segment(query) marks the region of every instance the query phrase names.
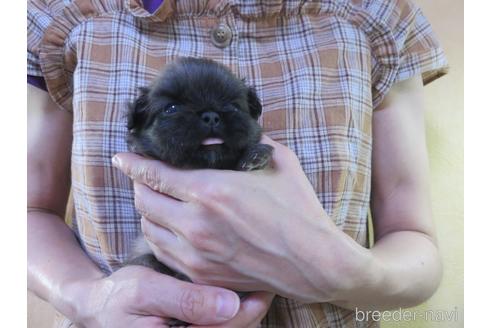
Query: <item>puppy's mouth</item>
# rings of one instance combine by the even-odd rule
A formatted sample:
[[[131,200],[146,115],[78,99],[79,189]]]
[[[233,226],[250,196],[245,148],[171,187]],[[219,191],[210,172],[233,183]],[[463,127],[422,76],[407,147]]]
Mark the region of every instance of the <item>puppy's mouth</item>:
[[[203,140],[201,144],[203,146],[220,145],[224,144],[224,140],[220,138],[207,138]]]

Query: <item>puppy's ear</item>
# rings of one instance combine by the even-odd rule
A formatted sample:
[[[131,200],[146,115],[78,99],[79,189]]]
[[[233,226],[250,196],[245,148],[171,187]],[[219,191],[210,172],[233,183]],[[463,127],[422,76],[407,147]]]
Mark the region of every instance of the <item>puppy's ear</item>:
[[[256,91],[253,87],[249,87],[248,90],[248,103],[251,116],[255,119],[258,119],[262,112],[262,106],[260,101],[257,95]]]
[[[140,94],[133,102],[129,104],[128,113],[128,119],[127,126],[128,130],[132,129],[143,124],[144,118],[144,113],[148,105],[149,100],[148,96],[150,89],[145,87],[139,88]]]

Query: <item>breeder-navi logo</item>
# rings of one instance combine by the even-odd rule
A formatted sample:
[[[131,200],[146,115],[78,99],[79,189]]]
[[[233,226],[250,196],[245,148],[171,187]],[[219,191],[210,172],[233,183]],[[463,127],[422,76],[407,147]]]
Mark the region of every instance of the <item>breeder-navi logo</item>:
[[[441,310],[411,311],[412,310],[399,309],[395,311],[379,311],[375,310],[371,311],[363,311],[356,308],[355,312],[356,316],[356,321],[366,321],[370,320],[375,321],[412,321],[419,320],[439,322],[452,321],[458,321],[459,315],[457,307],[455,307],[453,311]]]

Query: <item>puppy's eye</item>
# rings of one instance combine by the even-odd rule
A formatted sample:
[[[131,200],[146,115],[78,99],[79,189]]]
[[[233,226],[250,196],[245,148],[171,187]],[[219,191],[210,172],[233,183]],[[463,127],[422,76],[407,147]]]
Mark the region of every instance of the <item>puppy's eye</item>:
[[[175,104],[170,104],[166,106],[164,112],[168,114],[174,113],[177,112],[178,108],[179,107]]]
[[[227,106],[227,111],[230,112],[234,112],[234,113],[239,111],[239,106],[235,104],[229,104],[231,105]]]

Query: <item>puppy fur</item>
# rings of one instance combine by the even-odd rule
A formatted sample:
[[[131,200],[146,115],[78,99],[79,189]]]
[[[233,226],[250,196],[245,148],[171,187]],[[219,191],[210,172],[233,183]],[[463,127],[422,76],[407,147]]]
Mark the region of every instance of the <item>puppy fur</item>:
[[[261,136],[261,127],[256,122],[263,109],[254,89],[232,74],[226,67],[208,59],[188,58],[181,58],[166,67],[163,72],[149,87],[141,88],[141,95],[130,105],[128,119],[128,144],[131,151],[156,158],[174,166],[182,168],[204,168],[249,170],[260,169],[268,165],[271,155],[272,147],[259,143]],[[203,145],[203,141],[208,138],[218,138],[223,140],[223,144]]]

